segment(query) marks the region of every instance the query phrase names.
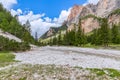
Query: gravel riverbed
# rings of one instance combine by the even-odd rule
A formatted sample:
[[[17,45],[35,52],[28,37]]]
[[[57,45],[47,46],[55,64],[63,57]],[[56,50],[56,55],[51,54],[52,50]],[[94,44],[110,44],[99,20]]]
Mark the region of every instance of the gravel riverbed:
[[[77,67],[90,68],[108,68],[119,69],[120,71],[120,51],[114,50],[95,49],[87,48],[70,47],[61,47],[53,46],[55,47],[45,46],[47,47],[36,48],[30,51],[25,52],[15,53],[16,57],[16,60],[18,60],[25,64],[35,64],[33,65],[38,64],[47,65],[51,64],[58,65],[67,65],[72,67],[79,66]]]

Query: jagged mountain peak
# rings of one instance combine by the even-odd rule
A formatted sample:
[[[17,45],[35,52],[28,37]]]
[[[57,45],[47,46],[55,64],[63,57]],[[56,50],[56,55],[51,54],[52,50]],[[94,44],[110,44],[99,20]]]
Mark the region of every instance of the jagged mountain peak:
[[[120,0],[100,0],[97,5],[96,15],[102,17],[108,16],[109,13],[114,10],[118,8],[120,8]]]
[[[81,25],[82,23],[82,28],[84,28],[85,33],[91,32],[93,30],[100,27],[99,21],[96,19],[95,20],[95,16],[97,18],[104,18],[102,17],[108,18],[109,25],[110,24],[115,23],[119,23],[120,21],[120,16],[116,15],[113,15],[109,17],[110,14],[115,10],[120,8],[120,0],[99,0],[99,1],[96,5],[94,4],[88,4],[83,6],[81,5],[75,5],[73,6],[69,15],[67,19],[66,24],[68,26],[67,30],[75,29],[74,28],[74,24],[78,24],[80,17],[81,19],[85,17],[85,19],[80,22],[82,22]],[[94,15],[91,17],[86,17],[90,15]]]
[[[120,0],[99,0],[98,4],[94,5],[95,4],[90,4],[83,6],[78,6],[78,5],[73,7],[73,9],[72,9],[70,14],[68,18],[67,24],[68,26],[68,30],[73,28],[71,27],[74,27],[73,24],[78,24],[80,18],[84,17],[91,14],[98,17],[108,17],[109,14],[113,11],[119,8],[120,8]],[[98,27],[99,27],[99,25],[96,19],[95,21],[94,18],[89,18],[88,16],[88,19],[83,20],[83,24],[84,23],[82,27],[85,29],[85,32],[93,31],[91,30],[94,29]],[[72,16],[73,14],[74,16],[73,18]],[[69,17],[71,16],[72,18]],[[117,22],[119,22],[118,20]]]

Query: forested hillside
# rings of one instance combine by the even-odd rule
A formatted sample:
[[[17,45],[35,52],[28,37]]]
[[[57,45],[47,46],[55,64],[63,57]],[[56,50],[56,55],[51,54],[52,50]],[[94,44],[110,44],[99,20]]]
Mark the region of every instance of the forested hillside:
[[[0,29],[1,29],[6,32],[8,32],[23,40],[24,41],[32,43],[34,42],[34,39],[31,35],[28,29],[26,29],[30,27],[28,26],[22,26],[17,19],[17,16],[13,17],[10,13],[10,12],[3,8],[1,4],[0,5]]]
[[[98,18],[94,16],[90,15],[87,16],[83,18],[80,18],[79,21],[78,25],[74,24],[74,29],[67,31],[66,30],[66,34],[62,35],[64,34],[58,34],[60,35],[50,39],[49,42],[48,42],[44,44],[51,45],[59,45],[74,46],[84,46],[88,44],[96,46],[102,46],[107,47],[112,44],[120,44],[120,24],[112,24],[112,26],[110,26],[107,18]],[[82,24],[81,20],[86,18],[90,18],[88,17],[93,17],[97,19],[98,19],[100,26],[100,28],[96,29],[95,28],[92,32],[85,34],[84,30],[81,25]]]
[[[30,24],[28,20],[25,25],[21,25],[19,21],[18,22],[18,18],[17,16],[13,17],[10,12],[3,8],[3,7],[0,3],[0,30],[4,31],[3,32],[3,33],[7,33],[6,32],[11,34],[17,37],[22,40],[22,42],[18,42],[14,40],[10,40],[9,38],[6,38],[1,35],[0,38],[0,51],[7,51],[5,50],[10,51],[22,51],[30,49],[29,43],[30,45],[31,43],[34,44],[35,42],[34,38],[31,36]]]

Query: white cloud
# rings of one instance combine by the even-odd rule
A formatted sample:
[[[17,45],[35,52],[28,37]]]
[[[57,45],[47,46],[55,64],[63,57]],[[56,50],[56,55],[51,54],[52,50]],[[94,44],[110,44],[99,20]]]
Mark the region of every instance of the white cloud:
[[[17,9],[16,11],[12,9],[10,11],[13,16],[17,15],[21,15],[23,13],[21,9]]]
[[[61,26],[59,24],[55,23],[48,22],[41,20],[43,19],[37,19],[39,20],[35,20],[31,22],[32,34],[34,36],[36,31],[37,33],[38,31],[39,36],[43,35],[46,31],[48,31],[50,27],[54,26],[58,27],[56,26]]]
[[[20,24],[25,24],[27,20],[29,20],[31,24],[32,35],[34,36],[35,32],[37,31],[39,35],[40,36],[46,32],[50,27],[57,27],[61,25],[66,19],[67,21],[67,18],[70,12],[71,8],[67,10],[62,10],[58,18],[56,18],[56,17],[52,19],[48,17],[46,17],[44,13],[42,14],[34,14],[33,11],[26,11],[24,12],[20,9],[16,9],[18,10],[11,9],[13,5],[17,4],[17,0],[0,0],[0,4],[1,2],[5,8],[10,11],[13,16],[18,15],[19,21],[22,23]]]
[[[86,0],[88,1],[84,4],[82,5],[90,4],[88,3],[97,4],[99,0]]]
[[[17,4],[17,0],[0,0],[0,4],[1,2],[6,9],[11,9],[11,7],[15,4]]]
[[[52,19],[48,17],[46,17],[44,18],[46,22],[52,22]]]
[[[38,32],[39,37],[40,36],[46,32],[48,30],[49,30],[50,27],[57,27],[61,25],[66,19],[67,21],[67,18],[69,14],[71,9],[67,10],[62,10],[58,18],[50,19],[52,18],[47,17],[46,18],[44,13],[42,14],[35,14],[31,11],[27,11],[28,13],[27,14],[23,14],[25,13],[20,9],[17,9],[16,11],[12,9],[11,8],[11,13],[13,16],[18,15],[19,21],[23,24],[25,24],[26,21],[29,20],[31,24],[32,35],[34,36],[36,31],[37,32]],[[26,11],[24,12],[26,13]]]
[[[71,9],[70,7],[68,10],[62,10],[59,16],[59,18],[54,18],[53,21],[59,24],[61,24],[66,20],[67,20],[69,13],[70,15]]]

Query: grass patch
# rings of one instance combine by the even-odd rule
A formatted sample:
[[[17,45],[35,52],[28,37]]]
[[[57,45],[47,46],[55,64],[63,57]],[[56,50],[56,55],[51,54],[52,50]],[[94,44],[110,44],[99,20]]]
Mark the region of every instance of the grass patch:
[[[112,77],[120,77],[120,71],[113,69],[104,69],[104,71],[108,72],[108,75]]]
[[[90,45],[92,44],[87,44],[82,47],[86,48],[90,48],[101,49],[111,49],[120,50],[120,44],[111,44],[107,47],[100,46]]]
[[[0,67],[3,67],[13,63],[14,62],[16,61],[13,59],[15,59],[15,55],[11,53],[7,52],[0,52]]]
[[[95,68],[91,69],[88,69],[94,73],[96,73],[97,76],[102,76],[106,74],[103,69],[100,69]]]

